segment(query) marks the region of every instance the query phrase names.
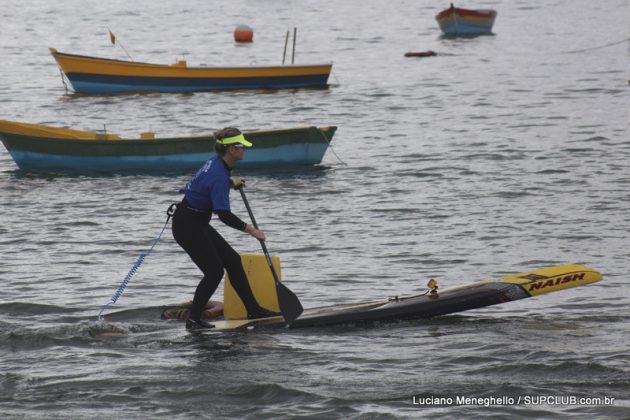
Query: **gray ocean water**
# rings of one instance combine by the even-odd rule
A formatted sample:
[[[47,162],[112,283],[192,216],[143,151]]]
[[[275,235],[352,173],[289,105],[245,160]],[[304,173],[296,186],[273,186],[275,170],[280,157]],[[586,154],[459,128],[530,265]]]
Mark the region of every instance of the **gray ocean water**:
[[[630,415],[629,296],[630,246],[630,86],[629,32],[630,4],[626,0],[472,1],[460,5],[498,10],[494,35],[467,39],[442,39],[434,15],[449,4],[436,1],[252,1],[0,1],[0,118],[110,132],[131,137],[150,129],[159,135],[200,135],[231,124],[248,130],[309,125],[338,125],[338,131],[322,164],[301,170],[247,172],[249,201],[274,253],[281,257],[284,280],[307,307],[378,299],[421,292],[432,277],[444,288],[555,264],[584,263],[602,272],[602,282],[540,297],[423,321],[291,331],[188,334],[181,323],[159,321],[154,307],[190,300],[200,274],[167,232],[101,324],[94,321],[140,254],[148,249],[164,224],[166,206],[180,198],[178,191],[189,176],[63,176],[30,174],[19,171],[4,148],[0,147],[0,417],[5,418],[113,419],[124,418],[377,418],[626,418]],[[125,59],[125,51],[109,43],[108,27],[136,61],[170,63],[185,57],[190,65],[278,64],[282,58],[285,32],[298,27],[296,63],[334,61],[331,89],[320,91],[237,92],[87,96],[67,94],[48,46],[66,52]],[[241,253],[260,252],[256,240],[220,225],[219,230]],[[253,44],[235,45],[231,31],[244,22],[255,29]],[[404,58],[406,51],[437,51],[437,57]],[[246,210],[235,194],[232,209],[246,219]]]

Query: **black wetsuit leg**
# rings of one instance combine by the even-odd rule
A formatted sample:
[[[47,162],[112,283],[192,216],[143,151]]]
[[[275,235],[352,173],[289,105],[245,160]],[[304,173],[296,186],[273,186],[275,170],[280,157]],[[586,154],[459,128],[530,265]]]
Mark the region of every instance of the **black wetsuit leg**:
[[[254,296],[246,274],[243,267],[241,257],[225,240],[217,231],[211,228],[212,241],[215,246],[224,267],[228,273],[230,280],[232,286],[243,303],[248,313],[252,314],[260,311],[261,309]]]
[[[196,265],[203,272],[204,276],[197,286],[190,311],[190,317],[194,319],[200,319],[205,305],[216,290],[223,276],[223,266],[218,253],[213,243],[209,232],[211,228],[208,223],[211,215],[190,210],[180,203],[177,208],[173,217],[172,226],[173,235],[178,244],[185,250]]]
[[[260,308],[253,295],[239,255],[209,223],[210,218],[208,214],[200,213],[189,209],[184,205],[179,205],[173,217],[172,230],[175,240],[187,253],[205,275],[197,286],[190,311],[190,318],[199,319],[207,303],[217,288],[223,276],[225,266],[229,274],[232,285],[244,304],[249,313],[254,313]]]

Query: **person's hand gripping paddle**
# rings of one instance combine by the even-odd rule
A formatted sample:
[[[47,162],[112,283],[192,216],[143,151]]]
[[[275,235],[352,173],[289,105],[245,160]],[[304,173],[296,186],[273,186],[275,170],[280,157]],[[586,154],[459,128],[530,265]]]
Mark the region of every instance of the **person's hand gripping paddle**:
[[[294,320],[298,318],[303,311],[303,308],[299,300],[295,294],[283,284],[281,283],[273,265],[271,258],[269,254],[264,240],[259,240],[261,244],[265,257],[274,279],[279,305],[281,313],[287,324],[291,324]],[[237,188],[239,191],[246,207],[254,227],[258,230],[258,226],[246,196],[242,185]]]

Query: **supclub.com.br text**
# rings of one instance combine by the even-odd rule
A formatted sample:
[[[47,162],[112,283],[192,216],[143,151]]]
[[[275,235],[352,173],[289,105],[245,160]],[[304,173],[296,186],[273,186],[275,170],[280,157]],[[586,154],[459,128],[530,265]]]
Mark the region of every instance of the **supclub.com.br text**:
[[[580,397],[572,395],[534,395],[512,396],[471,397],[466,396],[446,397],[437,397],[433,396],[423,397],[414,395],[412,399],[412,404],[419,406],[441,406],[464,405],[474,405],[487,407],[491,406],[508,405],[609,405],[613,405],[615,398],[607,396],[595,397]]]

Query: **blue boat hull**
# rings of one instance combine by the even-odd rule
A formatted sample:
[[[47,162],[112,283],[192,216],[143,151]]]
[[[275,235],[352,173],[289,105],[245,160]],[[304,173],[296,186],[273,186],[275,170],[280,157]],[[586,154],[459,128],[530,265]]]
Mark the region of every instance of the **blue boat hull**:
[[[113,76],[98,75],[81,73],[68,73],[66,74],[75,92],[88,94],[133,92],[145,91],[171,93],[186,93],[203,91],[249,89],[271,89],[326,88],[328,75],[292,76],[273,77],[223,78],[176,78]]]
[[[152,172],[157,173],[191,171],[198,169],[203,163],[212,156],[208,153],[200,153],[161,155],[154,156],[148,155],[113,156],[79,156],[39,153],[30,151],[10,150],[9,152],[20,169],[27,172],[95,172]],[[244,159],[238,164],[240,168],[273,167],[277,165],[285,166],[296,165],[310,165],[320,163],[329,144],[296,144],[284,145],[271,148],[248,150]]]
[[[454,35],[475,35],[488,34],[492,33],[492,25],[475,24],[475,23],[461,21],[455,22],[456,21],[451,21],[441,25],[440,27],[444,34],[451,36]]]

